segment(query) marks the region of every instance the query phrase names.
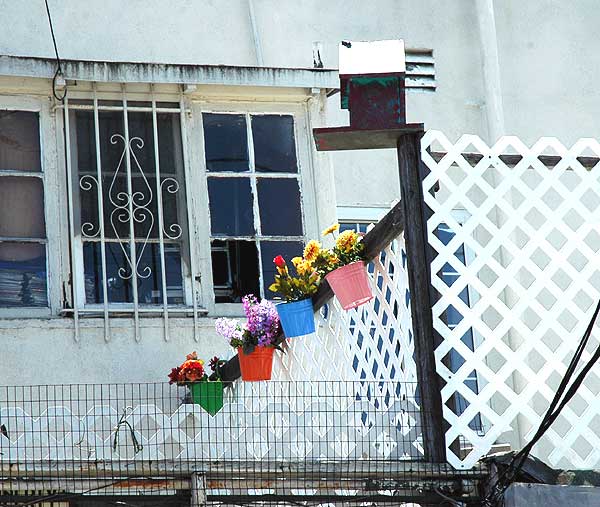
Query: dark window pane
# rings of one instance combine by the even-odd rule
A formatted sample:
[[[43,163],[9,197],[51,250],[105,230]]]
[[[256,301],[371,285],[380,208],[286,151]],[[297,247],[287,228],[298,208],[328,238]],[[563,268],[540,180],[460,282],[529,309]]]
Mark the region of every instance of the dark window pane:
[[[253,204],[249,178],[209,178],[208,183],[212,235],[241,236],[254,236]]]
[[[272,260],[278,255],[282,255],[288,264],[291,266],[291,258],[298,256],[302,256],[303,248],[303,242],[275,241],[261,241],[261,252],[263,272],[264,293],[266,298],[271,299],[282,296],[268,290],[268,287],[273,283],[275,274],[275,267]]]
[[[23,238],[45,238],[44,201],[42,180],[36,177],[18,177],[0,176],[0,236]]]
[[[0,246],[0,307],[42,307],[47,306],[46,257],[45,245],[32,243],[2,242]]]
[[[244,115],[216,114],[203,114],[203,120],[206,162],[208,171],[229,171],[240,172],[249,170],[249,163],[246,123]]]
[[[133,296],[131,270],[127,258],[130,254],[128,243],[106,243],[107,285],[109,303],[133,303]],[[140,304],[162,304],[163,300],[162,287],[162,277],[159,245],[155,243],[147,243],[144,249],[143,243],[136,243],[137,254],[140,258],[138,268],[138,300]],[[101,250],[100,243],[96,242],[84,242],[84,261],[86,304],[103,303],[103,282]],[[172,304],[184,304],[180,249],[178,244],[165,244],[165,266],[167,286],[167,303]]]
[[[213,279],[215,298],[216,303],[241,302],[242,297],[247,294],[259,295],[259,273],[257,249],[255,243],[250,241],[225,241],[215,240],[211,242]]]
[[[340,233],[347,230],[351,230],[356,231],[356,223],[341,223],[340,225],[340,229],[339,231]]]
[[[297,164],[295,144],[293,117],[288,115],[258,115],[252,117],[252,128],[256,171],[263,172],[284,172],[293,173],[297,172]]]
[[[20,111],[0,111],[0,170],[6,170],[41,171],[40,145],[39,134],[39,119],[37,113]]]
[[[262,231],[262,235],[286,235],[290,236],[303,235],[300,202],[300,194],[297,180],[288,178],[260,178],[257,183]]]

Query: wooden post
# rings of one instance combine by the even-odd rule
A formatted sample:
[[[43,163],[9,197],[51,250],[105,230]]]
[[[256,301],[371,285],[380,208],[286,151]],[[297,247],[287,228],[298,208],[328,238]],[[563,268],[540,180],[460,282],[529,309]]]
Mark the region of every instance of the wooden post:
[[[433,300],[431,296],[431,278],[428,251],[427,226],[420,168],[421,164],[420,147],[422,132],[403,135],[398,138],[397,149],[401,191],[405,222],[405,236],[414,346],[421,408],[421,418],[423,429],[423,441],[426,461],[442,463],[446,461],[446,451],[442,408],[440,379],[436,371],[434,333],[431,306]]]
[[[198,473],[192,473],[191,480],[191,507],[201,507],[206,506],[207,502],[206,494],[206,490],[205,475]]]

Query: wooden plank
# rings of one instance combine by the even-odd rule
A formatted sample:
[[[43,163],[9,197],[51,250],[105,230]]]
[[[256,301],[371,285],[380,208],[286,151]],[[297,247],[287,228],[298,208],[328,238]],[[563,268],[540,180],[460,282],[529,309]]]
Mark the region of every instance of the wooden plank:
[[[191,507],[200,507],[205,506],[207,502],[206,491],[206,485],[205,476],[197,473],[193,473],[191,477]]]
[[[396,148],[398,138],[408,133],[423,132],[423,124],[406,124],[398,128],[377,130],[373,129],[357,129],[349,126],[341,127],[335,127],[313,128],[313,134],[317,151],[333,151],[367,149],[375,149]]]
[[[441,385],[440,379],[436,371],[434,331],[431,307],[432,303],[430,269],[425,211],[421,172],[420,140],[422,133],[404,135],[398,139],[397,149],[401,188],[401,201],[404,207],[405,235],[413,333],[418,384],[420,399],[424,449],[426,459],[435,462],[446,462],[446,450],[444,432],[444,422],[442,414]]]
[[[404,212],[402,203],[398,203],[364,236],[363,241],[365,245],[365,254],[368,261],[374,258],[397,237],[404,231]],[[240,376],[239,361],[237,354],[227,362],[221,369],[221,376],[224,381],[229,382],[236,381]],[[334,295],[327,281],[323,280],[317,292],[312,298],[314,311],[316,312]],[[285,341],[285,337],[282,333],[278,338],[277,343],[281,343]]]

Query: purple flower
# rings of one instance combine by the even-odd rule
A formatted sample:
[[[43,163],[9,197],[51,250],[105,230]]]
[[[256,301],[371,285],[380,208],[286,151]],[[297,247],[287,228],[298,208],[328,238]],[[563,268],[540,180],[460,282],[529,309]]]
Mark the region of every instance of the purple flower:
[[[218,318],[215,323],[215,328],[216,332],[225,338],[230,342],[235,339],[242,340],[244,331],[236,320],[228,318]]]
[[[264,299],[259,303],[254,295],[248,295],[242,299],[247,321],[246,327],[250,334],[256,339],[259,346],[263,346],[272,345],[279,332],[279,318],[274,304]]]

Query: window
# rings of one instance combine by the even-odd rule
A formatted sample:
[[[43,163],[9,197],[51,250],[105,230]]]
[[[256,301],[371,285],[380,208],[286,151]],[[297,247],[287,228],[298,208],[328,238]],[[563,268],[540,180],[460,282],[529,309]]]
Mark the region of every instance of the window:
[[[110,101],[72,101],[69,105],[69,131],[73,182],[74,238],[77,260],[78,300],[88,306],[107,304],[122,306],[183,305],[191,299],[186,294],[186,282],[190,280],[186,235],[187,229],[183,156],[179,105],[170,103]]]
[[[39,115],[35,112],[10,110],[0,110],[0,307],[48,307],[46,232],[44,206],[44,192],[41,151]]]
[[[274,276],[272,260],[278,253],[288,258],[301,254],[304,240],[299,167],[297,156],[293,116],[278,114],[243,114],[203,113],[203,125],[210,217],[211,250],[214,294],[216,303],[239,302],[244,294],[251,293],[268,297],[271,293],[267,290]]]

